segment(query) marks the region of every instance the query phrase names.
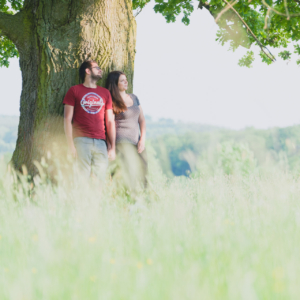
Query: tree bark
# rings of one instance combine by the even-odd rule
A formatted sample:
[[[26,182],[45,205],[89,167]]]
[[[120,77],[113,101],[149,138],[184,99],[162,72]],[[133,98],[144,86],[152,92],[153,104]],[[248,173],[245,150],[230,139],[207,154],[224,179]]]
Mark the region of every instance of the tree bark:
[[[34,160],[39,161],[46,156],[54,141],[61,149],[63,133],[63,99],[68,89],[79,82],[78,70],[81,63],[86,59],[95,59],[104,71],[104,75],[99,84],[104,85],[107,74],[112,70],[122,70],[127,75],[129,83],[129,89],[132,90],[135,51],[136,23],[132,13],[131,0],[26,0],[22,12],[14,16],[8,16],[9,19],[18,18],[22,25],[22,37],[8,32],[4,32],[16,45],[20,54],[20,64],[23,80],[20,110],[20,119],[17,144],[12,158],[12,162],[16,169],[21,169],[22,165],[26,165],[31,174],[35,174]],[[0,20],[0,30],[3,28]]]

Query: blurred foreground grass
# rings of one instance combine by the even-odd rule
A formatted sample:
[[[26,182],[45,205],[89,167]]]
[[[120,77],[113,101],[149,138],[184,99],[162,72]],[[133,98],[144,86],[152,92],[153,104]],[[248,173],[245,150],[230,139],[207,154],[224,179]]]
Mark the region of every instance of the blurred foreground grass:
[[[24,176],[20,175],[17,182],[15,172],[6,172],[6,167],[2,158],[0,177],[0,299],[18,300],[49,299],[138,299],[206,299],[234,300],[249,299],[298,299],[300,291],[298,280],[300,269],[300,207],[299,203],[300,183],[298,178],[277,166],[267,165],[260,169],[227,174],[219,168],[214,174],[204,175],[199,173],[192,177],[180,177],[166,179],[155,160],[150,160],[150,180],[153,191],[142,193],[134,203],[127,194],[116,189],[114,182],[108,181],[101,197],[98,190],[90,187],[68,186],[61,177],[56,187],[37,177],[34,195],[28,191],[32,188]]]

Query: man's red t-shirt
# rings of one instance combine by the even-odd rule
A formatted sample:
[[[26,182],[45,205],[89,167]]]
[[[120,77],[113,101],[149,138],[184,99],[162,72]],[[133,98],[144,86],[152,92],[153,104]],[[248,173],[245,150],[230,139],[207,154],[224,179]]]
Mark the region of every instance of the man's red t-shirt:
[[[78,137],[86,137],[98,139],[106,139],[105,124],[105,111],[112,108],[112,99],[109,91],[103,87],[97,86],[97,88],[90,88],[86,87],[82,84],[80,84],[70,88],[67,93],[63,101],[63,104],[74,106],[73,123],[73,138]]]

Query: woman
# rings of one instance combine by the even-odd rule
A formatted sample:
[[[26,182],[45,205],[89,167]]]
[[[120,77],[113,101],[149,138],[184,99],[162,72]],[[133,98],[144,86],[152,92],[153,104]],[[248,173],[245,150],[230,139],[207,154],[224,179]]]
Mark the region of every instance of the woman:
[[[147,184],[146,178],[148,170],[147,159],[147,154],[145,148],[146,126],[145,118],[138,98],[133,94],[127,94],[128,83],[125,73],[118,71],[114,71],[109,74],[106,83],[106,87],[111,93],[113,104],[113,110],[115,115],[116,131],[116,147],[117,157],[124,182],[129,188],[134,189],[140,182],[145,188]]]

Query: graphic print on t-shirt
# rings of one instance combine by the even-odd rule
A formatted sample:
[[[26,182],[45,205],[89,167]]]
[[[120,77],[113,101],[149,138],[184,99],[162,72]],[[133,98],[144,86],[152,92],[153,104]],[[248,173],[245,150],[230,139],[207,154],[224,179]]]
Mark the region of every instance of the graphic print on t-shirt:
[[[91,114],[95,114],[99,113],[104,104],[103,100],[98,94],[91,92],[90,92],[83,97],[80,103],[83,109],[87,112]]]

